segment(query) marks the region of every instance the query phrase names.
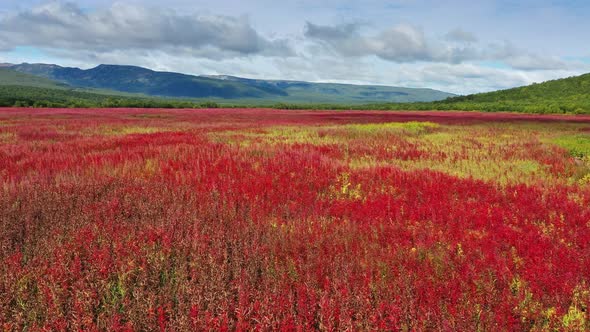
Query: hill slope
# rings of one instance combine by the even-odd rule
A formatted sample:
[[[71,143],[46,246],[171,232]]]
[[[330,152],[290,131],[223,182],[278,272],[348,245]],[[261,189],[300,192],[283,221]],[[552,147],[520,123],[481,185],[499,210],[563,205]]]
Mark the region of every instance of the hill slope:
[[[497,91],[450,98],[448,102],[465,101],[482,102],[513,101],[541,100],[583,97],[589,97],[590,89],[590,74],[584,74],[584,75],[555,80],[548,81],[541,83],[537,83],[527,86]]]
[[[505,111],[503,110],[537,113],[564,113],[568,112],[577,113],[585,113],[590,112],[590,74],[549,81],[542,83],[511,89],[451,98],[436,104],[445,104],[460,109],[474,109],[490,111]]]
[[[196,76],[177,73],[152,71],[143,67],[111,65],[102,65],[86,70],[43,64],[22,64],[9,67],[14,70],[55,80],[77,87],[114,90],[122,92],[143,94],[151,96],[182,98],[206,98],[222,100],[229,99],[233,100],[286,102],[297,103],[348,103],[428,101],[441,100],[454,95],[430,89],[418,89],[378,86],[366,86],[342,84],[317,83],[286,81],[255,80],[229,76]]]
[[[505,112],[560,114],[566,113],[577,114],[590,114],[590,73],[584,75],[549,81],[532,85],[504,90],[448,98],[444,100],[431,102],[372,104],[367,104],[362,106],[370,109],[403,110],[449,110],[472,111]]]
[[[44,77],[36,76],[30,74],[18,72],[6,67],[0,67],[0,85],[30,86],[33,87],[56,88],[56,89],[68,87],[66,84],[57,82]]]

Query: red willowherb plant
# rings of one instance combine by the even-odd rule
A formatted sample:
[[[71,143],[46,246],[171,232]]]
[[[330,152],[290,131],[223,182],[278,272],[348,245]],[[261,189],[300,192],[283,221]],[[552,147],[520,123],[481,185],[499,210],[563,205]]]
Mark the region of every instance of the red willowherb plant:
[[[348,112],[223,109],[206,110],[76,109],[0,109],[0,325],[5,330],[161,330],[549,330],[589,330],[590,274],[590,186],[575,177],[586,169],[551,140],[568,135],[584,135],[589,117],[530,116],[510,114],[411,112]]]

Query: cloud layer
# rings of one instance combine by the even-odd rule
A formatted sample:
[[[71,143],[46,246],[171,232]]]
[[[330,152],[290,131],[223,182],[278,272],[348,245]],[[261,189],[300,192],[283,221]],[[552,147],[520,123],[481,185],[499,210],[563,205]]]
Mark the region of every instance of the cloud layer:
[[[80,50],[100,52],[110,52],[114,50],[162,50],[191,53],[204,57],[224,57],[254,55],[289,55],[293,53],[286,40],[271,40],[260,35],[250,24],[246,18],[192,14],[188,15],[179,14],[174,11],[117,3],[108,8],[88,13],[84,12],[77,5],[70,3],[52,2],[41,6],[4,17],[0,22],[0,38],[3,42],[0,46],[5,49],[11,46],[31,46],[70,50]]]
[[[383,59],[396,62],[435,61],[447,61],[454,57],[452,49],[444,50],[436,48],[427,41],[423,31],[408,25],[397,25],[373,35],[367,35],[361,34],[361,26],[357,24],[345,24],[334,26],[318,25],[307,21],[305,29],[305,37],[320,43],[329,49],[342,56],[367,56],[374,55]]]
[[[271,0],[252,0],[247,3],[236,0],[213,2],[209,0],[167,0],[168,10],[156,0],[82,0],[72,3],[57,0],[36,6],[37,0],[7,0],[0,4],[0,60],[14,62],[48,62],[88,68],[103,63],[140,65],[159,70],[167,70],[198,74],[228,74],[248,77],[376,84],[434,88],[456,93],[467,93],[511,87],[590,71],[590,61],[584,61],[583,54],[562,52],[561,58],[543,50],[530,48],[524,41],[531,40],[530,36],[517,38],[518,30],[511,30],[512,34],[501,34],[496,31],[505,27],[493,21],[493,34],[484,28],[477,29],[496,7],[494,0],[487,0],[484,4],[455,0],[448,6],[442,6],[433,0],[370,0],[370,6],[355,0],[337,1],[286,0],[279,5]],[[456,25],[458,21],[474,30],[473,32]],[[536,2],[531,2],[527,8],[535,11]],[[443,26],[434,22],[449,17]],[[474,17],[462,14],[462,10],[470,10]],[[408,17],[409,23],[395,18]],[[482,10],[483,17],[477,17],[477,10]],[[559,40],[570,36],[562,33]],[[466,20],[457,20],[456,13]],[[526,29],[534,22],[526,22]],[[551,50],[562,50],[554,45]]]
[[[362,32],[362,26],[358,24],[345,24],[332,26],[318,25],[307,21],[304,36],[321,44],[328,50],[340,56],[350,57],[369,56],[375,56],[384,60],[399,63],[426,62],[459,64],[468,61],[498,61],[514,69],[527,70],[563,70],[568,69],[570,65],[556,58],[532,54],[518,48],[506,41],[481,45],[475,35],[467,31],[457,28],[446,33],[443,37],[438,39],[426,36],[423,30],[408,24],[400,24],[371,34]]]

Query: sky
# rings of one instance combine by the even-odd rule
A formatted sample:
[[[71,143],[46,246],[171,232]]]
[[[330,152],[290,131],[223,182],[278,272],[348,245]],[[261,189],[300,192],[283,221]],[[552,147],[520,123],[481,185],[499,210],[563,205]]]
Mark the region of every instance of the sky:
[[[590,0],[444,0],[282,0],[165,0],[117,0],[46,1],[28,0],[1,0],[0,5],[0,63],[48,63],[86,68],[105,63],[143,66],[151,69],[201,75],[228,75],[266,79],[281,79],[432,88],[459,94],[466,94],[507,88],[590,72]]]

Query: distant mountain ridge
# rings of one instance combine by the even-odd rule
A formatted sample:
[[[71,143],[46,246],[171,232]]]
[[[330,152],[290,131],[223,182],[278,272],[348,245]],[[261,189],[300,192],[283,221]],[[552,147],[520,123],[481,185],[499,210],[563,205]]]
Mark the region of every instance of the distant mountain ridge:
[[[18,72],[11,67],[0,68],[0,107],[20,106],[47,107],[128,107],[151,108],[202,108],[225,107],[268,107],[292,109],[424,110],[479,111],[498,112],[590,114],[590,74],[554,80],[506,90],[447,98],[438,101],[426,102],[390,102],[376,101],[360,102],[356,97],[361,96],[375,99],[374,94],[383,94],[407,96],[419,89],[387,88],[387,87],[289,81],[274,81],[247,79],[231,76],[197,76],[183,75],[186,80],[198,79],[198,82],[212,82],[220,87],[231,86],[238,93],[254,93],[265,96],[261,98],[247,98],[239,97],[232,99],[215,97],[195,98],[165,98],[134,93],[127,93],[103,87],[114,87],[121,82],[108,82],[107,77],[99,81],[101,71],[103,76],[110,77],[109,70],[113,70],[123,76],[123,68],[135,73],[124,79],[141,82],[144,86],[159,86],[151,81],[150,76],[155,74],[151,71],[140,67],[100,66],[91,70],[83,70],[75,68],[65,68],[53,65],[20,65]],[[70,81],[50,79],[49,77],[66,77]],[[80,83],[90,87],[81,87],[70,83]],[[183,74],[163,73],[173,77]],[[143,73],[146,77],[136,74]]]
[[[170,72],[161,72],[135,66],[113,65],[102,65],[86,70],[49,64],[32,64],[24,63],[19,65],[12,65],[7,68],[20,72],[42,77],[67,84],[74,88],[107,89],[126,93],[141,94],[149,96],[181,98],[205,98],[239,100],[270,100],[278,102],[301,103],[346,103],[435,101],[454,96],[453,94],[431,89],[325,83],[314,83],[298,81],[250,79],[226,75],[214,76],[199,76]]]

